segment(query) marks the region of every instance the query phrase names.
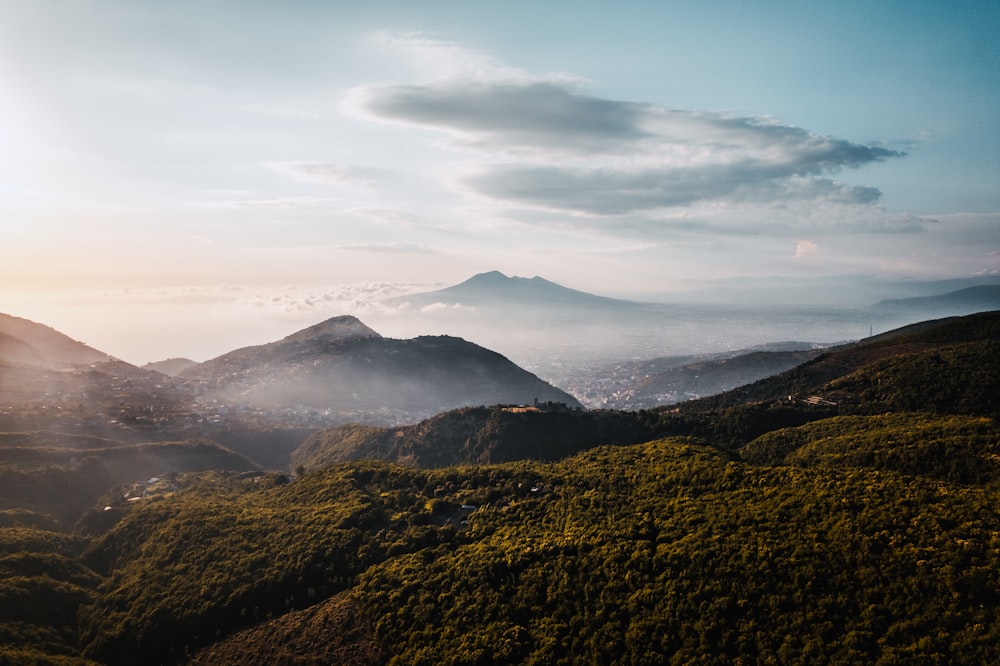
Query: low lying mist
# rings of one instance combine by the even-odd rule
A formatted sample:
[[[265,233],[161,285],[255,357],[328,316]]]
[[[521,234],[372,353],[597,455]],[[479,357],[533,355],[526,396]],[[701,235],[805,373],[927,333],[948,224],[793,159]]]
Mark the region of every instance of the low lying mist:
[[[670,356],[709,354],[747,349],[774,342],[795,341],[825,345],[856,340],[917,321],[903,313],[880,314],[866,308],[834,308],[774,306],[696,305],[645,305],[634,308],[601,313],[553,311],[517,307],[444,309],[421,313],[405,320],[372,318],[369,323],[388,337],[404,337],[445,331],[498,352],[546,380],[557,383],[577,372],[608,364]]]

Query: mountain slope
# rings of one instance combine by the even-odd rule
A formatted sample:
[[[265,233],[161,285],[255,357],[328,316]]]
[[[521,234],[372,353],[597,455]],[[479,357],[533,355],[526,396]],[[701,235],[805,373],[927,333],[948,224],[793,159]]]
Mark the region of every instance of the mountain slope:
[[[18,338],[6,333],[0,332],[0,363],[11,364],[45,365],[46,361],[42,353],[26,342]]]
[[[108,664],[172,662],[209,644],[196,663],[279,655],[309,663],[326,654],[366,655],[362,663],[731,663],[741,660],[796,663],[990,663],[1000,636],[1000,550],[994,537],[1000,529],[996,487],[964,485],[886,470],[773,467],[739,463],[693,440],[664,440],[631,446],[597,448],[557,463],[528,462],[435,470],[405,469],[383,463],[342,464],[279,487],[202,484],[155,503],[142,503],[92,546],[82,560],[106,579],[100,594],[82,609],[79,625],[85,655]],[[355,652],[341,642],[349,635],[357,641]],[[293,635],[304,641],[281,647]]]
[[[535,399],[579,406],[575,398],[528,373],[500,355],[459,338],[444,336],[425,336],[407,340],[385,339],[353,317],[337,317],[273,343],[238,350],[181,372],[181,378],[199,382],[204,389],[225,400],[247,404],[288,407],[303,406],[345,413],[363,412],[388,416],[428,415],[462,406],[508,403],[530,403]]]
[[[198,379],[218,382],[221,378],[232,377],[272,365],[310,364],[316,357],[348,344],[353,341],[380,337],[376,332],[365,326],[354,317],[344,316],[330,319],[292,334],[278,341],[239,349],[183,370],[181,376],[188,379]]]
[[[437,415],[416,425],[382,428],[352,424],[333,428],[313,434],[292,455],[292,467],[308,470],[322,469],[335,463],[363,459],[379,459],[419,467],[438,467],[457,464],[485,464],[525,459],[555,460],[601,444],[630,444],[645,441],[650,435],[632,415],[614,412],[579,412],[560,409],[544,410],[518,408],[481,407],[461,409]]]
[[[565,287],[538,276],[530,278],[509,277],[497,270],[476,275],[461,283],[439,290],[392,298],[385,302],[406,302],[421,306],[437,303],[478,307],[516,306],[524,308],[554,307],[588,308],[625,308],[642,306],[638,303],[604,297]]]
[[[764,433],[835,416],[924,411],[932,413],[993,417],[1000,414],[1000,315],[986,314],[919,324],[857,344],[828,351],[788,371],[714,397],[681,403],[667,408],[636,412],[528,412],[499,409],[469,409],[439,414],[414,426],[387,428],[357,425],[340,426],[312,434],[292,456],[294,468],[319,469],[335,463],[366,458],[381,459],[421,467],[487,463],[525,458],[554,459],[601,444],[630,444],[665,436],[699,436],[732,452]],[[756,356],[745,359],[752,367]],[[685,372],[697,371],[689,364]],[[816,352],[801,352],[810,357]]]
[[[142,368],[148,370],[156,371],[169,376],[176,376],[185,370],[198,364],[197,362],[186,358],[171,358],[160,361],[147,363]]]
[[[934,478],[961,484],[985,484],[1000,481],[1000,426],[992,418],[960,416],[938,416],[921,413],[904,412],[871,416],[843,416],[826,419],[795,428],[780,429],[759,437],[740,449],[741,457],[754,464],[836,469],[861,468]]]
[[[1000,309],[1000,285],[977,285],[938,295],[881,300],[872,307],[877,310],[894,311],[933,312],[955,314],[965,314]]]
[[[136,444],[54,433],[0,433],[0,507],[27,510],[52,516],[67,526],[71,526],[93,507],[95,502],[115,486],[143,481],[152,477],[192,471],[217,470],[249,471],[259,469],[256,465],[240,455],[207,441],[164,442]]]
[[[793,368],[817,356],[821,352],[805,344],[802,349],[783,351],[749,351],[742,353],[711,356],[659,370],[660,360],[628,364],[628,370],[631,374],[630,380],[617,382],[613,397],[605,398],[607,406],[622,409],[646,409],[719,393],[748,384]],[[602,388],[608,389],[613,387],[606,381]]]
[[[1000,394],[1000,360],[994,352],[996,345],[1000,345],[1000,312],[987,312],[918,323],[849,345],[833,348],[812,360],[785,372],[723,394],[683,404],[682,409],[691,411],[734,406],[746,403],[780,400],[790,395],[824,394],[839,389],[837,397],[854,404],[862,400],[861,391],[870,391],[872,386],[880,386],[879,373],[889,370],[894,383],[882,382],[880,395],[884,397],[894,390],[897,396],[906,395],[912,403],[911,407],[870,402],[868,408],[935,409],[935,396],[954,404],[966,400],[977,411],[969,413],[992,414],[998,407],[992,396]],[[957,392],[949,397],[932,388],[945,380]]]
[[[0,361],[26,363],[53,368],[60,368],[75,364],[86,364],[110,360],[109,355],[94,349],[63,334],[50,327],[17,317],[0,313],[0,334],[7,337],[0,337]],[[22,345],[9,339],[16,338]],[[12,354],[9,359],[6,354]]]

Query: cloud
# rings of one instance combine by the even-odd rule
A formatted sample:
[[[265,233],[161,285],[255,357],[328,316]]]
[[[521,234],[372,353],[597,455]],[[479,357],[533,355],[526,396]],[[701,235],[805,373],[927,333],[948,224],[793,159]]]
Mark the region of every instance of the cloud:
[[[359,104],[375,117],[429,127],[469,135],[471,145],[487,151],[516,147],[555,150],[612,151],[621,141],[632,142],[651,136],[639,126],[643,107],[576,94],[564,86],[546,82],[513,83],[509,82],[475,83],[416,85],[366,88],[359,96]]]
[[[370,189],[375,182],[372,178],[362,174],[362,171],[357,168],[341,164],[324,162],[305,162],[278,165],[274,168],[299,176],[304,176],[308,179],[323,182],[344,185],[362,189]]]
[[[768,194],[749,196],[747,190],[742,190],[725,199],[703,200],[679,207],[600,215],[567,215],[562,212],[539,208],[504,212],[504,218],[532,230],[572,231],[604,239],[657,245],[709,245],[722,248],[718,243],[728,238],[758,236],[785,237],[806,234],[828,237],[832,234],[867,234],[911,235],[929,231],[937,223],[934,219],[910,214],[889,212],[880,206],[864,202],[866,197],[849,186],[821,183],[814,189],[810,179],[803,183],[790,182],[777,184],[789,191],[776,200]]]
[[[555,73],[539,77],[510,66],[498,59],[455,42],[439,39],[427,33],[418,31],[402,32],[383,30],[371,34],[371,41],[381,50],[389,54],[407,66],[422,80],[461,80],[467,82],[504,80],[509,81],[539,80],[580,81],[565,74]]]
[[[398,36],[395,47],[419,52],[434,62],[448,52],[466,64],[451,68],[438,65],[433,79],[402,85],[361,86],[351,92],[351,106],[369,119],[406,124],[444,133],[452,147],[486,158],[457,179],[456,185],[468,193],[520,206],[594,216],[609,216],[682,207],[713,200],[730,204],[778,204],[791,200],[815,200],[826,204],[871,205],[882,195],[877,187],[848,185],[829,178],[836,172],[901,157],[905,154],[882,146],[860,144],[812,132],[765,117],[738,116],[712,111],[687,110],[640,102],[614,100],[584,93],[580,79],[553,75],[533,76],[456,45],[420,36]]]
[[[326,212],[332,204],[338,203],[338,199],[309,197],[286,197],[286,198],[242,200],[208,204],[213,207],[233,207],[250,209],[273,210],[318,211]]]
[[[346,212],[362,216],[379,223],[406,226],[416,226],[422,224],[420,218],[413,214],[399,210],[386,208],[360,207],[355,207]]]
[[[812,241],[804,240],[795,241],[795,257],[800,258],[816,254],[818,250],[818,245]]]
[[[475,192],[493,198],[546,208],[597,215],[609,215],[668,207],[687,206],[700,201],[724,198],[732,202],[749,201],[760,202],[793,199],[824,199],[846,203],[874,203],[881,196],[877,188],[851,187],[831,181],[803,176],[792,169],[775,164],[743,163],[649,169],[578,168],[525,165],[492,167],[463,181]]]
[[[388,253],[431,253],[434,251],[422,245],[411,243],[402,243],[395,242],[391,243],[364,243],[343,245],[337,246],[337,249],[356,251]]]
[[[390,316],[412,309],[408,302],[397,305],[386,305],[382,300],[441,287],[437,284],[390,282],[361,282],[343,285],[337,285],[326,288],[308,288],[293,286],[241,295],[238,300],[241,305],[260,309],[279,317],[304,316],[303,322],[311,318],[341,314],[354,314],[358,316],[383,315]]]
[[[445,313],[454,312],[470,312],[475,310],[475,308],[470,306],[464,305],[460,303],[450,304],[440,302],[436,302],[421,307],[419,311],[423,314]]]
[[[794,176],[781,179],[775,179],[755,184],[751,187],[736,187],[727,198],[735,202],[758,202],[801,200],[809,200],[843,204],[874,204],[881,198],[881,192],[877,187],[851,186],[825,178]]]

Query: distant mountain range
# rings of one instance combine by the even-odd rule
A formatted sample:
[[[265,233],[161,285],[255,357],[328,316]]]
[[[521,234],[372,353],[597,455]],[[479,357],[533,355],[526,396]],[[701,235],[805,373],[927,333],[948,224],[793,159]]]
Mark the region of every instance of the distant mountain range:
[[[387,299],[387,303],[410,303],[420,307],[434,304],[461,305],[476,307],[507,307],[512,306],[529,309],[541,307],[586,308],[612,308],[616,309],[640,307],[644,304],[632,301],[609,298],[565,287],[538,276],[530,278],[510,277],[497,270],[476,275],[459,284],[438,290]]]
[[[601,390],[600,382],[591,378],[602,367],[678,355],[700,357],[724,354],[730,358],[736,350],[753,349],[776,340],[804,340],[818,347],[863,338],[874,332],[888,331],[919,320],[995,309],[988,298],[975,302],[945,296],[925,303],[923,308],[874,306],[872,301],[853,306],[823,305],[836,300],[838,281],[824,291],[821,281],[811,281],[806,289],[793,280],[775,280],[767,284],[772,301],[758,299],[760,288],[751,286],[746,294],[736,291],[728,302],[700,303],[687,298],[672,302],[645,302],[609,298],[568,288],[541,277],[512,277],[492,270],[443,289],[393,298],[382,302],[394,312],[379,325],[413,334],[444,331],[498,351],[518,364],[582,398],[590,405],[599,404],[592,397]],[[996,286],[996,280],[985,277],[950,281],[892,283],[861,279],[844,282],[861,293],[940,296],[961,289]],[[800,305],[774,305],[791,299],[786,292],[798,294]],[[702,395],[714,389],[708,382],[690,391]],[[680,384],[675,392],[680,400],[690,392]],[[881,286],[876,291],[862,289],[872,281]],[[669,395],[673,387],[649,395]],[[855,303],[857,297],[841,297]]]
[[[978,285],[938,295],[906,298],[888,299],[880,301],[873,306],[874,310],[893,311],[939,312],[946,311],[952,314],[969,314],[977,312],[1000,309],[1000,285]]]
[[[203,363],[174,359],[138,368],[78,342],[46,326],[7,315],[0,315],[0,363],[6,364],[5,373],[21,381],[3,383],[9,399],[36,400],[52,391],[98,398],[103,393],[128,393],[128,400],[151,400],[166,387],[177,392],[211,396],[228,402],[280,409],[300,406],[343,413],[416,414],[426,416],[441,411],[469,405],[542,401],[557,401],[578,408],[576,399],[521,369],[502,356],[461,339],[448,336],[424,336],[409,340],[386,339],[353,316],[337,316],[292,334],[279,341],[235,350]],[[45,375],[53,370],[76,370],[68,374]],[[178,381],[170,382],[162,375],[177,375]]]
[[[410,304],[420,308],[436,304],[477,308],[504,308],[516,306],[530,310],[537,308],[574,309],[588,309],[595,312],[613,310],[628,311],[661,310],[671,302],[648,302],[611,298],[569,288],[538,276],[530,278],[511,276],[495,270],[475,275],[461,283],[446,288],[385,299],[386,304]],[[963,314],[1000,308],[1000,277],[986,276],[979,278],[969,278],[935,281],[904,281],[884,284],[881,290],[896,292],[906,297],[882,299],[870,307],[877,309],[914,307],[953,310],[952,314]],[[684,297],[677,304],[692,305],[690,298]],[[787,290],[797,287],[785,280],[783,286]],[[768,293],[780,287],[770,287],[761,291]],[[737,295],[734,303],[744,302]]]
[[[526,458],[555,459],[602,444],[628,445],[665,436],[696,436],[734,451],[764,433],[838,415],[863,415],[893,412],[919,412],[997,417],[1000,413],[1000,311],[924,322],[833,349],[784,353],[804,354],[790,369],[711,397],[644,412],[469,409],[439,414],[418,424],[401,428],[340,426],[313,434],[291,455],[295,465],[311,471],[344,461],[374,458],[423,467],[493,463]],[[752,365],[762,351],[715,364]],[[782,455],[805,442],[793,439]],[[689,373],[693,365],[679,366]]]
[[[426,336],[405,340],[385,338],[352,316],[335,317],[270,343],[239,349],[198,365],[182,358],[139,368],[91,348],[39,323],[3,315],[0,325],[0,432],[52,431],[101,438],[127,444],[202,438],[218,442],[264,467],[287,468],[289,454],[310,431],[349,421],[380,424],[412,423],[437,413],[466,406],[555,402],[578,408],[580,404],[573,396],[527,372],[499,354],[453,336]]]

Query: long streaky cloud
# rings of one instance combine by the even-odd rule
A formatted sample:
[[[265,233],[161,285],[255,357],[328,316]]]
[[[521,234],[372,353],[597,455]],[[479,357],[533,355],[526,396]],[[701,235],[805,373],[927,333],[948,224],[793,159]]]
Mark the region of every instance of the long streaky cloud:
[[[651,136],[639,126],[644,109],[641,105],[616,102],[576,94],[562,86],[549,82],[520,83],[500,82],[456,85],[398,86],[368,89],[362,101],[365,109],[376,117],[480,136],[486,141],[500,145],[554,149],[591,150],[600,147],[612,149],[608,142],[634,141]]]
[[[732,116],[716,112],[681,110],[645,103],[609,100],[581,93],[577,82],[543,78],[532,80],[520,73],[515,77],[438,80],[422,84],[362,87],[353,91],[354,106],[370,117],[384,121],[409,124],[450,134],[454,146],[484,154],[491,158],[460,181],[473,194],[532,207],[594,215],[612,215],[691,205],[703,201],[778,203],[786,199],[814,199],[851,204],[874,204],[881,194],[876,187],[847,186],[827,177],[845,168],[855,168],[905,155],[891,149],[854,143],[763,118]]]

